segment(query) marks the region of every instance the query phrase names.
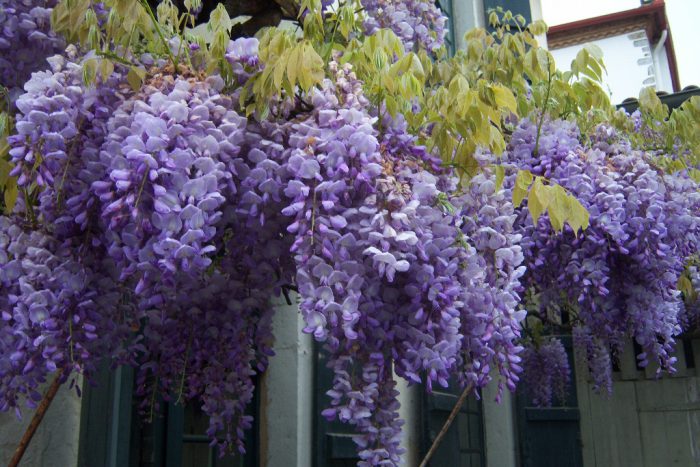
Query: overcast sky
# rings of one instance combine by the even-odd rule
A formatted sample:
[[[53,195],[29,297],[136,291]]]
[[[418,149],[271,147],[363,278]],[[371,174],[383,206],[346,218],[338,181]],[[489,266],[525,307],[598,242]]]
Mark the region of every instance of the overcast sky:
[[[681,88],[692,84],[700,86],[700,0],[665,0],[668,19],[673,40],[677,61]],[[544,19],[550,26],[625,10],[640,6],[640,0],[540,0]]]

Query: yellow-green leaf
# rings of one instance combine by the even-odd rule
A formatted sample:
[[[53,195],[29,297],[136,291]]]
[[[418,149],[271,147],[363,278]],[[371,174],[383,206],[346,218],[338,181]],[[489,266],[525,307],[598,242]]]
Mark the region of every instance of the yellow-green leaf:
[[[552,197],[549,205],[548,212],[553,229],[560,232],[563,230],[564,223],[570,218],[571,209],[570,204],[571,198],[561,186],[557,185],[553,185],[551,188],[552,193]]]
[[[85,84],[90,85],[94,84],[96,76],[98,65],[98,59],[93,58],[86,60],[83,64],[83,80]]]
[[[542,184],[541,178],[537,176],[530,190],[528,197],[528,208],[533,220],[533,224],[537,224],[540,216],[546,211],[551,199],[549,187]]]
[[[303,66],[300,59],[301,55],[301,47],[295,46],[289,54],[289,58],[287,64],[287,68],[286,72],[288,81],[292,87],[296,85],[300,67]]]
[[[114,70],[114,65],[111,60],[104,58],[100,61],[99,69],[101,78],[103,82],[106,82],[113,72]]]
[[[569,219],[567,221],[574,231],[577,236],[579,229],[584,230],[588,228],[589,224],[590,214],[582,204],[574,197],[570,195],[570,202],[569,202],[571,214]]]
[[[9,214],[13,211],[18,195],[18,189],[16,181],[14,178],[9,178],[4,188],[4,195],[5,213]]]
[[[8,181],[10,177],[9,175],[12,168],[12,164],[4,159],[0,159],[0,189],[5,186]]]
[[[500,85],[494,85],[491,89],[493,90],[496,102],[499,108],[503,108],[507,109],[513,113],[517,113],[517,103],[515,98],[513,94],[509,89],[504,86]]]
[[[684,272],[679,278],[677,285],[677,289],[682,292],[686,299],[695,300],[697,299],[697,293],[691,281]]]
[[[138,91],[141,87],[146,74],[146,71],[143,69],[135,66],[131,66],[129,70],[127,76],[127,81],[128,83],[134,91]]]
[[[503,166],[501,165],[495,165],[494,168],[495,175],[496,191],[501,190],[503,183],[505,174],[505,170]]]

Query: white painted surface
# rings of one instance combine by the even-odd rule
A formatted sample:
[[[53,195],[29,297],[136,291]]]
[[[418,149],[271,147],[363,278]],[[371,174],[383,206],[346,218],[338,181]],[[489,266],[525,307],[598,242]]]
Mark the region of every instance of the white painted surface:
[[[611,102],[615,104],[620,102],[629,97],[638,97],[639,93],[643,87],[652,86],[661,91],[672,92],[668,63],[663,52],[663,63],[655,65],[651,47],[644,31],[640,30],[632,33],[597,40],[592,42],[603,50],[603,60],[607,69],[607,74],[604,78],[604,87],[610,94]],[[583,48],[584,44],[550,50],[555,59],[559,69],[568,70],[577,53]],[[661,80],[656,79],[655,67],[661,68],[665,63],[666,68],[665,72],[660,73]]]
[[[464,48],[466,44],[464,40],[465,33],[474,28],[479,27],[485,27],[485,22],[483,1],[479,0],[453,0],[452,6],[453,20],[452,25],[454,29],[455,40],[457,49]]]
[[[260,437],[261,441],[260,452],[261,465],[270,467],[287,466],[312,466],[313,388],[313,344],[311,336],[302,332],[304,325],[294,295],[293,304],[288,306],[282,299],[277,305],[273,323],[275,338],[274,348],[276,355],[270,359],[270,364],[261,382]]]
[[[685,361],[681,358],[677,364],[679,372],[676,376],[666,376],[660,380],[653,379],[648,371],[638,371],[634,365],[634,356],[628,349],[621,357],[620,365],[621,373],[616,372],[613,393],[609,396],[594,393],[586,372],[577,367],[577,390],[581,415],[581,427],[584,467],[667,467],[674,466],[685,467],[700,466],[700,379],[697,374],[697,368],[685,368]],[[682,342],[676,355],[683,356]],[[693,342],[694,347],[700,347],[700,338]]]
[[[482,392],[482,400],[486,454],[486,467],[517,467],[516,421],[515,416],[514,397],[510,391],[505,390],[500,403],[495,402],[497,391],[496,383],[492,381]]]
[[[20,467],[69,467],[77,465],[80,425],[81,403],[74,390],[69,390],[66,383],[59,390],[30,444],[21,462]],[[13,455],[18,443],[33,415],[33,411],[24,408],[22,421],[18,421],[14,413],[0,413],[0,465],[7,465]]]
[[[406,451],[403,456],[405,466],[418,466],[420,461],[419,454],[420,456],[419,448],[421,440],[421,429],[419,415],[421,398],[423,389],[416,385],[409,386],[405,380],[395,375],[394,377],[397,382],[397,389],[399,393],[398,399],[401,405],[399,412],[400,417],[405,421],[402,431],[401,445]]]
[[[666,10],[674,45],[681,88],[692,84],[700,85],[700,62],[697,49],[698,35],[698,18],[700,18],[700,0],[665,0]],[[635,8],[640,5],[640,0],[541,0],[544,18],[550,26],[598,16]]]

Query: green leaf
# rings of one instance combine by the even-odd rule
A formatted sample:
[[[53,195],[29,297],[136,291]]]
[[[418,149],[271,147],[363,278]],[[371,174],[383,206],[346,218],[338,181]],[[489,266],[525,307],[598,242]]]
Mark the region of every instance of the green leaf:
[[[679,277],[677,285],[677,289],[682,292],[685,298],[689,300],[693,301],[697,299],[697,293],[691,281],[685,272]]]
[[[146,71],[144,69],[134,66],[129,68],[127,76],[127,81],[128,83],[134,91],[138,91],[141,87],[146,75]]]
[[[571,214],[568,222],[574,231],[575,235],[579,235],[578,234],[579,229],[586,230],[589,226],[590,214],[585,208],[575,197],[571,196],[570,199],[570,206]]]
[[[551,200],[550,187],[546,186],[542,184],[541,177],[537,177],[534,182],[530,190],[528,197],[528,208],[533,220],[533,222],[536,226],[540,216],[547,210]]]
[[[497,106],[500,108],[504,108],[517,115],[517,103],[515,97],[511,91],[504,86],[500,85],[494,85],[490,88],[493,90]]]
[[[287,66],[289,55],[283,55],[271,66],[273,70],[273,82],[274,86],[275,94],[279,94],[282,89],[283,80]]]
[[[303,46],[302,57],[302,66],[299,75],[299,84],[304,91],[308,91],[315,85],[320,83],[324,79],[323,63],[324,63],[322,59],[311,45],[310,43],[305,42]]]
[[[99,69],[100,75],[103,82],[107,81],[114,71],[114,65],[112,61],[104,57],[100,62]]]
[[[655,120],[664,120],[668,114],[668,107],[663,104],[652,87],[647,87],[640,90],[639,100],[640,106],[644,112],[645,109]]]
[[[300,59],[302,51],[300,46],[295,46],[289,54],[286,73],[287,74],[287,78],[291,86],[293,86],[296,84],[300,69],[303,65]]]
[[[4,197],[5,213],[10,214],[14,209],[18,195],[18,189],[17,184],[15,179],[11,177],[8,179],[6,184],[4,188]]]
[[[4,159],[0,159],[0,189],[5,186],[10,178],[10,172],[13,167],[11,163]]]
[[[514,207],[519,207],[527,195],[529,187],[532,183],[533,179],[532,173],[527,170],[520,170],[516,177],[516,182],[513,191],[513,201]]]
[[[555,231],[560,232],[563,230],[564,223],[571,217],[571,198],[563,188],[559,185],[551,185],[552,197],[549,205],[548,212],[551,224]]]
[[[97,75],[98,59],[92,58],[87,60],[83,63],[83,67],[82,72],[83,81],[86,85],[91,86],[95,81]]]
[[[224,2],[219,2],[215,9],[210,15],[209,24],[214,31],[223,30],[229,32],[233,26],[233,22],[230,17],[225,7]]]
[[[494,166],[495,178],[496,190],[498,191],[502,189],[504,179],[505,175],[505,170],[503,166],[501,165],[496,165]]]

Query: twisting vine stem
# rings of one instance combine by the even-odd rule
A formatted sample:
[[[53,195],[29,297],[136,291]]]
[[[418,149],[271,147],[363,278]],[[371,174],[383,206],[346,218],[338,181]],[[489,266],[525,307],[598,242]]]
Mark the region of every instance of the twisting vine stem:
[[[29,444],[45,415],[49,407],[62,383],[62,378],[64,370],[60,368],[57,372],[55,377],[37,408],[16,449],[8,467],[17,467],[19,464]]]
[[[533,156],[537,156],[539,149],[539,142],[541,134],[541,130],[543,125],[545,116],[547,111],[547,107],[549,102],[551,89],[552,85],[552,77],[551,66],[549,61],[549,57],[547,54],[547,61],[548,79],[546,92],[545,99],[543,103],[543,107],[538,124],[537,129],[535,145]]]
[[[448,418],[433,442],[425,456],[418,467],[426,467],[429,461],[435,453],[442,441],[467,398],[474,388],[474,384],[470,382],[464,389],[460,395]]]

